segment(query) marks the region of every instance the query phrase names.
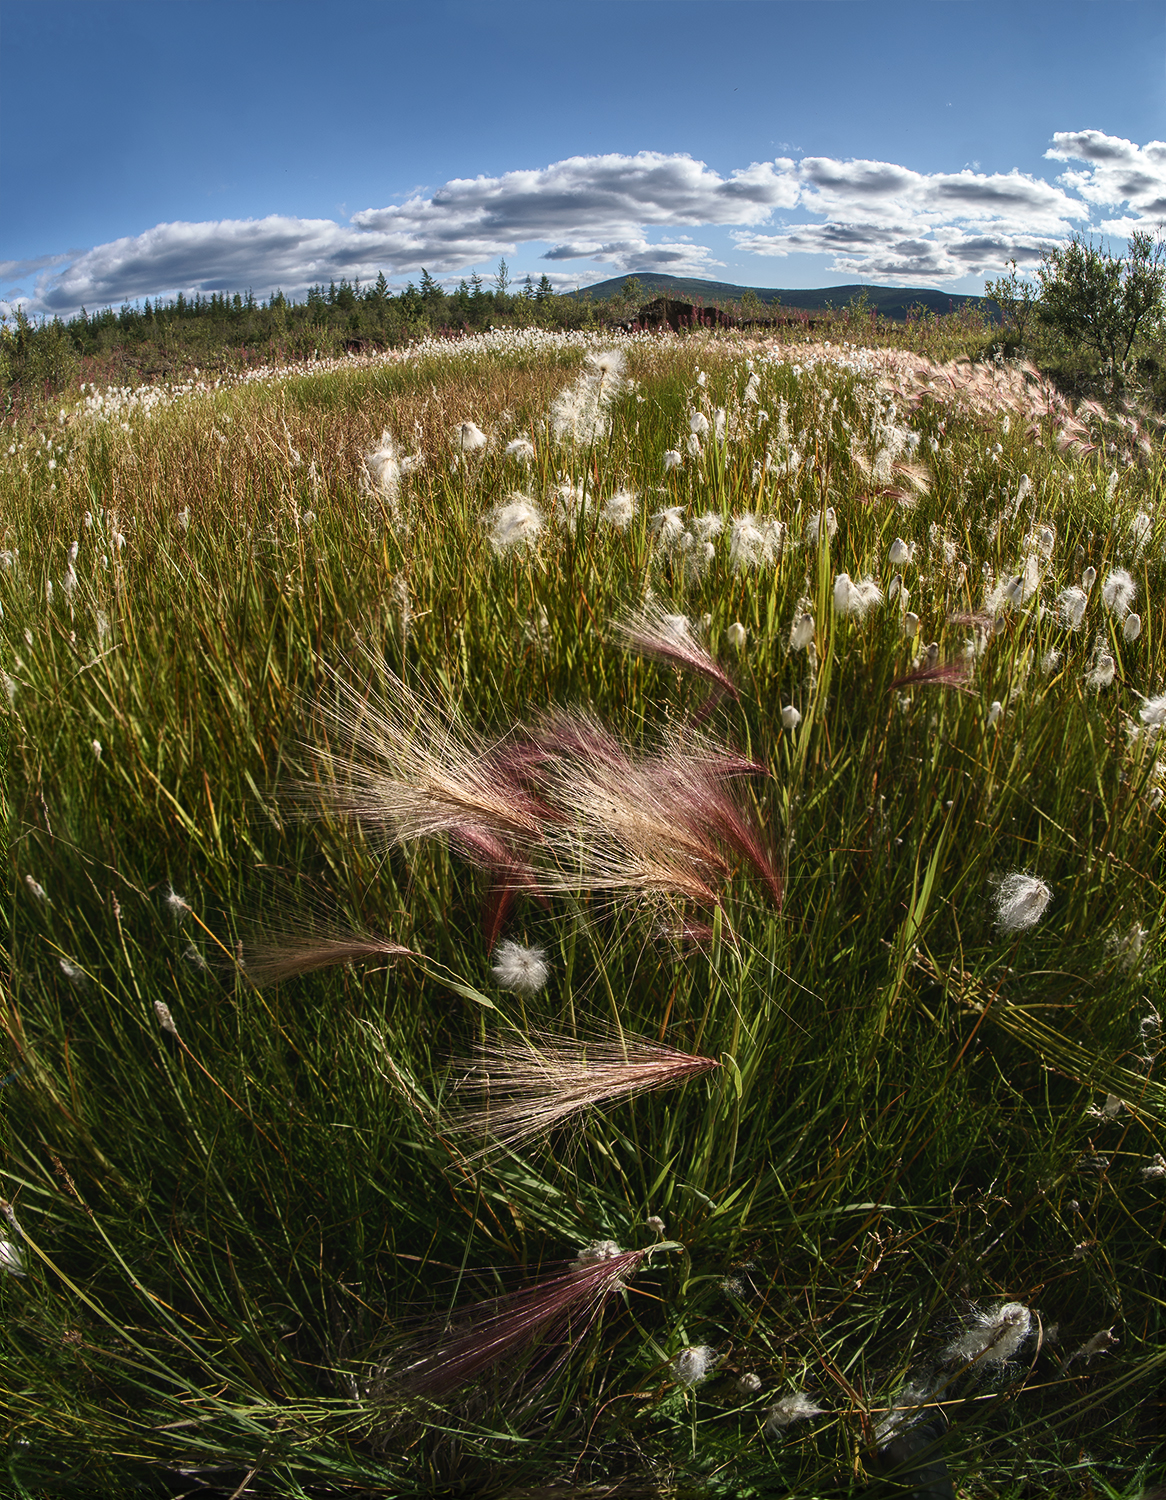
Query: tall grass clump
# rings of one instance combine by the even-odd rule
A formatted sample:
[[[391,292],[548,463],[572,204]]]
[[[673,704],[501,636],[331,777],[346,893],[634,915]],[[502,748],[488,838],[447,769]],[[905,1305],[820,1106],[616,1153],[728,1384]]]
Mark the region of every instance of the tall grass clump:
[[[941,1462],[968,1496],[1138,1494],[1161,1463],[1164,1125],[1161,1043],[1166,549],[1160,440],[1100,407],[1070,408],[1021,367],[931,364],[918,354],[727,339],[628,337],[616,362],[595,337],[507,333],[303,376],[67,404],[17,432],[0,461],[0,585],[8,868],[0,1134],[4,1459],[13,1493],[425,1494],[611,1490],[812,1496],[857,1492],[880,1469]]]

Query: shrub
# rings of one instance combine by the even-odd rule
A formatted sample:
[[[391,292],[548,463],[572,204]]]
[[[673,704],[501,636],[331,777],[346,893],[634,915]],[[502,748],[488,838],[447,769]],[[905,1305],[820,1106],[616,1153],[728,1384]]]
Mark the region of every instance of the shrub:
[[[1137,230],[1130,240],[1128,257],[1117,257],[1078,236],[1067,245],[1046,252],[1037,271],[1040,290],[1039,319],[1061,336],[1072,351],[1091,357],[1100,370],[1121,381],[1139,333],[1145,333],[1162,320],[1164,286],[1166,282],[1166,241]]]
[[[17,306],[11,325],[5,319],[0,335],[0,387],[19,387],[25,396],[50,395],[64,388],[76,377],[79,367],[78,354],[61,320],[34,322]]]

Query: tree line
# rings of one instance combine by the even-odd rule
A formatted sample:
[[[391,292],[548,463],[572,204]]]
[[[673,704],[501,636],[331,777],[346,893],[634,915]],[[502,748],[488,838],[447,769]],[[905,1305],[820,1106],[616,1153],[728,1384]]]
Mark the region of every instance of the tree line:
[[[31,319],[20,309],[0,323],[0,409],[10,414],[23,402],[48,396],[81,379],[86,363],[105,380],[153,379],[197,366],[210,371],[395,346],[427,335],[473,333],[495,326],[575,329],[631,322],[650,294],[634,276],[626,278],[617,296],[600,300],[557,293],[546,275],[514,285],[504,258],[488,280],[475,273],[448,291],[423,267],[419,279],[394,292],[382,271],[370,284],[348,279],[312,286],[300,301],[274,290],[265,300],[248,293],[210,292],[80,312],[67,320]],[[1027,356],[1074,394],[1141,394],[1166,409],[1166,240],[1138,231],[1121,256],[1081,236],[1046,252],[1032,280],[1021,277],[1013,260],[1009,274],[985,284],[986,298],[999,309],[999,318],[966,318],[961,344],[971,355],[992,352]],[[854,306],[820,315],[862,325],[867,339],[890,333],[879,316],[856,319]],[[734,309],[744,317],[757,316],[761,304]],[[779,308],[770,305],[764,315],[780,317]]]

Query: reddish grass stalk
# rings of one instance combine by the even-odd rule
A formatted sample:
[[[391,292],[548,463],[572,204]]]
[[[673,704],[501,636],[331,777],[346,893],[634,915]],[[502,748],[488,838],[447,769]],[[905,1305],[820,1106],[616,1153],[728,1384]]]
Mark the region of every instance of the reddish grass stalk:
[[[711,836],[748,861],[764,882],[776,907],[782,905],[784,888],[774,852],[767,848],[748,820],[744,812],[721,783],[730,776],[765,772],[762,768],[716,746],[699,741],[691,751],[679,742],[672,745],[657,762],[661,796],[679,819],[683,820],[697,835]]]
[[[507,843],[538,840],[546,811],[514,777],[500,773],[506,762],[502,747],[486,746],[454,713],[415,693],[386,671],[387,688],[376,707],[362,691],[338,681],[338,705],[322,711],[322,717],[340,730],[346,744],[343,753],[319,748],[316,753],[333,778],[323,786],[311,783],[293,789],[294,800],[363,823],[391,845],[473,829]]]
[[[467,1133],[494,1139],[472,1155],[482,1157],[497,1147],[515,1148],[594,1109],[606,1107],[643,1092],[679,1086],[720,1066],[717,1060],[685,1053],[632,1034],[602,1034],[579,1040],[531,1031],[482,1045],[460,1087],[478,1101],[468,1109],[461,1123]]]
[[[735,777],[763,773],[765,769],[697,734],[676,738],[657,756],[637,757],[610,731],[584,714],[552,710],[530,728],[486,746],[452,713],[417,695],[386,672],[388,685],[378,708],[356,689],[339,684],[340,706],[328,714],[347,739],[344,753],[321,750],[321,760],[334,776],[330,784],[297,790],[301,804],[313,797],[324,811],[359,820],[391,846],[426,837],[446,837],[454,851],[490,872],[494,882],[483,913],[488,939],[496,939],[515,896],[522,891],[543,898],[549,891],[609,891],[628,901],[674,899],[712,907],[732,870],[725,850],[748,860],[780,905],[781,879],[770,854],[722,783]],[[705,672],[722,691],[728,682],[718,668]]]
[[[931,667],[922,668],[895,679],[891,684],[888,692],[909,685],[934,685],[947,688],[962,688],[970,676],[970,669],[965,662],[957,661]]]
[[[321,969],[351,962],[360,963],[375,959],[409,955],[411,949],[372,934],[352,932],[306,932],[301,934],[267,935],[242,944],[241,961],[244,974],[251,983],[260,987]]]
[[[520,1360],[524,1369],[541,1356],[549,1361],[543,1380],[568,1358],[573,1346],[583,1343],[609,1299],[641,1265],[646,1251],[627,1251],[586,1263],[576,1262],[558,1274],[520,1290],[470,1306],[458,1314],[456,1325],[433,1337],[427,1349],[414,1344],[395,1377],[410,1392],[435,1398],[446,1397],[471,1381]],[[523,1371],[513,1372],[515,1382]]]
[[[693,636],[689,621],[685,616],[668,614],[657,605],[649,605],[638,613],[618,622],[615,628],[633,650],[649,658],[701,677],[714,684],[720,691],[718,696],[727,694],[736,700],[740,697],[736,685],[711,655]]]

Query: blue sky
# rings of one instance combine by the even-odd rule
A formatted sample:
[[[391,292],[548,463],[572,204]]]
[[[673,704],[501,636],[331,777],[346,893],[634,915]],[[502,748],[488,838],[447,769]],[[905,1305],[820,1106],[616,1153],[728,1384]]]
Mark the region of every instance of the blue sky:
[[[806,287],[862,282],[978,291],[1012,254],[1025,266],[1074,230],[1126,235],[1166,218],[1166,0],[909,0],[518,0],[308,4],[282,0],[0,0],[0,300],[52,314],[193,290],[302,291],[315,282],[377,274],[400,286],[426,268],[446,282],[475,269],[488,276],[504,254],[516,279],[529,272],[572,288],[627,271],[658,269],[757,286]]]

